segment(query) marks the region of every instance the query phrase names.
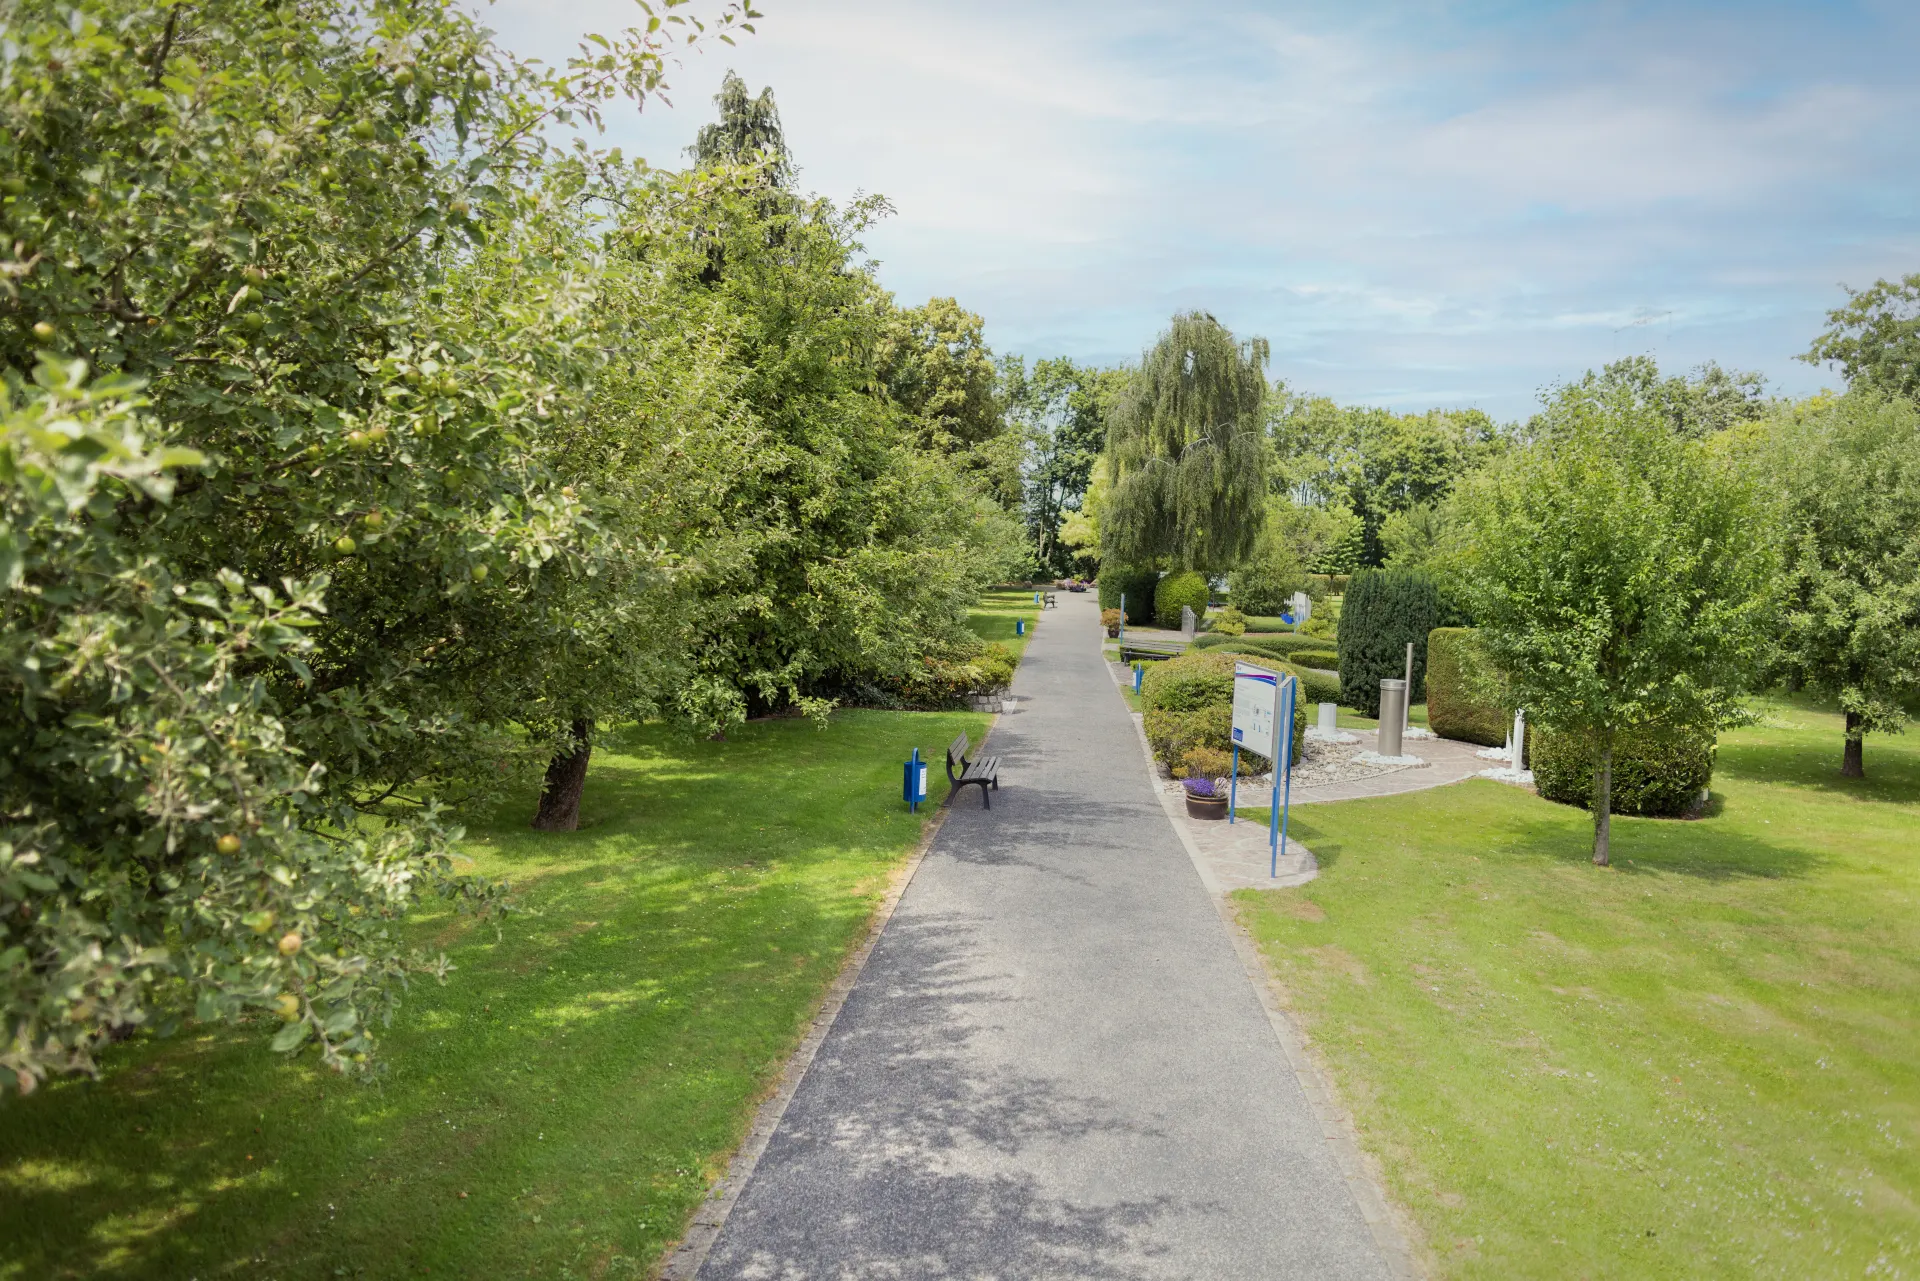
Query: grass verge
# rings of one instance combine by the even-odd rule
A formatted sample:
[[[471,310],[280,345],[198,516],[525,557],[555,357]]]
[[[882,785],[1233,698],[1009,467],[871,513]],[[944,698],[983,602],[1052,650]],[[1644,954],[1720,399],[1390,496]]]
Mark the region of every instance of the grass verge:
[[[988,591],[968,614],[968,627],[984,640],[999,642],[1007,646],[1018,660],[1023,655],[1025,647],[1042,612],[1041,608],[1033,603],[1033,590]],[[1024,636],[1016,636],[1016,620],[1025,619],[1028,633]]]
[[[503,935],[427,911],[414,924],[424,945],[445,948],[460,968],[447,985],[416,987],[384,1042],[385,1073],[375,1085],[357,1084],[265,1051],[263,1027],[207,1029],[117,1048],[99,1081],[70,1080],[6,1104],[0,1131],[0,1279],[95,1277],[643,1277],[705,1195],[849,949],[861,936],[889,876],[923,832],[899,801],[900,764],[914,745],[935,756],[962,728],[979,738],[986,716],[853,711],[835,715],[824,731],[798,719],[747,724],[722,743],[684,742],[647,727],[596,753],[580,833],[550,837],[525,830],[530,800],[472,823],[467,848],[485,873],[512,879],[525,914],[509,920]]]
[[[1450,1277],[1767,1277],[1912,1276],[1920,1267],[1920,789],[1920,743],[1879,737],[1869,743],[1867,781],[1840,779],[1838,717],[1779,706],[1768,724],[1724,735],[1710,815],[1691,822],[1615,818],[1615,867],[1591,866],[1589,816],[1490,781],[1294,811],[1295,829],[1321,860],[1322,877],[1297,891],[1241,893],[1237,905],[1332,1072],[1397,1196],[1424,1229],[1437,1274]]]

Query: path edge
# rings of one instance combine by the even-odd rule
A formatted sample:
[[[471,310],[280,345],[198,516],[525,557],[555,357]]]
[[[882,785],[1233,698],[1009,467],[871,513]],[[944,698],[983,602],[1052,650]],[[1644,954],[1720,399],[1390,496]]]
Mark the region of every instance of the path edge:
[[[1400,1281],[1422,1281],[1426,1276],[1412,1243],[1418,1238],[1407,1217],[1386,1194],[1381,1174],[1361,1145],[1357,1126],[1321,1065],[1307,1049],[1306,1038],[1281,999],[1278,980],[1241,921],[1232,900],[1215,879],[1204,858],[1162,794],[1162,808],[1214,906],[1275,1036],[1356,1204],[1391,1273]],[[1160,782],[1141,714],[1129,711],[1143,754],[1150,787],[1160,795]],[[1101,645],[1102,662],[1112,674]],[[1114,673],[1116,695],[1120,682]]]
[[[774,1091],[758,1107],[748,1132],[729,1160],[727,1168],[696,1212],[678,1243],[663,1256],[650,1275],[658,1281],[695,1281],[819,1050],[828,1035],[878,941],[951,811],[945,804],[936,806],[915,849],[893,873],[888,887],[869,922],[866,935],[846,959],[812,1015],[808,1032],[789,1056]],[[982,740],[983,744],[1000,721],[995,713]]]

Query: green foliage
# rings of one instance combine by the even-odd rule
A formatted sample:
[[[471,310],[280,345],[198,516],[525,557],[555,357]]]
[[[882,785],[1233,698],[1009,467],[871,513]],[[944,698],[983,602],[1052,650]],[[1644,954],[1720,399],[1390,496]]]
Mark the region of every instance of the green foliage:
[[[1247,561],[1232,571],[1229,580],[1229,596],[1238,607],[1251,614],[1278,614],[1287,611],[1292,595],[1306,587],[1302,543],[1303,528],[1313,527],[1312,513],[1303,513],[1281,498],[1268,498],[1265,520]],[[1310,549],[1304,555],[1316,555]]]
[[[1503,746],[1511,732],[1512,718],[1501,694],[1502,685],[1478,642],[1477,633],[1471,628],[1445,627],[1432,629],[1428,637],[1425,693],[1428,727],[1441,737],[1491,746]]]
[[[1848,290],[1849,303],[1828,313],[1829,325],[1801,358],[1810,363],[1839,364],[1851,386],[1911,398],[1920,397],[1920,273],[1913,273],[1896,282],[1882,279],[1863,291]]]
[[[925,652],[905,674],[885,678],[880,685],[900,707],[914,710],[933,711],[963,708],[967,696],[1004,690],[1010,685],[1017,661],[1006,645],[992,642],[955,643],[949,650]]]
[[[934,298],[921,307],[891,313],[875,342],[880,379],[895,403],[905,408],[914,421],[918,445],[925,451],[952,459],[962,473],[1007,512],[1017,511],[1022,500],[1022,438],[1007,428],[982,318],[964,309],[952,298]]]
[[[1246,618],[1237,607],[1229,606],[1221,611],[1212,624],[1212,631],[1217,635],[1227,637],[1236,637],[1245,633],[1247,629]]]
[[[792,163],[770,85],[756,97],[750,97],[745,83],[730,69],[714,99],[719,118],[701,127],[687,153],[700,168],[745,164],[757,168],[771,186],[785,188],[792,179]]]
[[[1675,434],[1692,439],[1701,439],[1742,424],[1756,421],[1765,413],[1764,376],[1754,372],[1728,372],[1710,361],[1686,376],[1663,377],[1653,358],[1643,355],[1616,360],[1597,373],[1589,371],[1577,385],[1583,394],[1599,399],[1618,399],[1664,421]],[[1547,419],[1536,418],[1528,430],[1539,430]]]
[[[1068,538],[1066,524],[1077,516],[1088,526],[1098,515],[1085,509],[1097,459],[1106,446],[1108,406],[1124,384],[1124,371],[1085,367],[1065,358],[1038,360],[1029,372],[1021,356],[1004,357],[999,370],[1000,390],[1010,422],[1024,444],[1025,519],[1038,562],[1048,574],[1071,572],[1083,551],[1098,551],[1097,531],[1088,527]]]
[[[1716,732],[1711,728],[1632,726],[1616,735],[1612,759],[1611,803],[1614,813],[1653,817],[1679,817],[1697,808],[1712,778],[1716,752]],[[1596,793],[1596,749],[1576,736],[1544,729],[1529,735],[1526,760],[1542,798],[1590,809]]]
[[[1317,587],[1320,597],[1331,595],[1344,595],[1351,580],[1351,574],[1347,573],[1308,574],[1308,588],[1311,594]]]
[[[1290,660],[1300,666],[1337,671],[1339,667],[1339,656],[1336,650],[1322,649],[1297,649],[1290,656]]]
[[[1454,621],[1432,576],[1420,570],[1363,570],[1354,575],[1344,594],[1338,638],[1338,663],[1345,702],[1370,717],[1379,715],[1379,682],[1389,678],[1406,678],[1406,645],[1413,643],[1413,677],[1409,695],[1424,687],[1427,636],[1434,628]]]
[[[1266,451],[1261,428],[1268,346],[1263,338],[1242,345],[1212,316],[1197,312],[1179,314],[1135,372],[1109,415],[1109,476],[1112,486],[1101,519],[1102,556],[1132,564],[1152,564],[1211,572],[1225,571],[1244,560],[1252,548],[1264,515]]]
[[[1286,489],[1299,503],[1342,514],[1351,524],[1306,563],[1321,572],[1344,572],[1382,564],[1387,550],[1382,538],[1388,518],[1419,505],[1437,506],[1462,479],[1509,447],[1509,435],[1479,410],[1436,410],[1421,414],[1398,414],[1379,408],[1338,406],[1324,398],[1295,395],[1276,400],[1269,428],[1276,465]]]
[[[1318,700],[1310,695],[1306,674],[1258,653],[1236,653],[1213,650],[1195,650],[1147,667],[1140,698],[1145,708],[1145,731],[1156,757],[1172,767],[1182,762],[1189,751],[1198,747],[1230,753],[1235,662],[1244,661],[1301,677],[1302,691],[1295,710],[1294,749],[1296,761],[1303,750],[1307,705]],[[1242,769],[1256,774],[1271,764],[1254,753],[1242,751]]]
[[[927,441],[937,405],[903,407],[887,394],[879,356],[899,325],[855,239],[882,206],[804,201],[781,189],[778,160],[721,156],[689,175],[656,174],[606,154],[548,149],[548,122],[597,123],[605,103],[655,90],[676,13],[556,69],[514,61],[454,5],[318,0],[155,7],[95,1],[9,15],[10,69],[0,80],[0,220],[0,368],[7,385],[5,655],[0,664],[7,1063],[24,1089],[52,1071],[86,1067],[100,1039],[172,1020],[184,1000],[205,1020],[265,1009],[290,1017],[274,1045],[318,1044],[329,1066],[360,1061],[405,974],[445,968],[402,947],[394,922],[422,894],[492,905],[501,891],[450,874],[436,792],[480,798],[518,784],[600,720],[649,715],[707,732],[782,705],[820,712],[848,691],[996,679],[1005,663],[967,648],[964,608],[1020,547],[1018,526]],[[745,27],[736,4],[705,30]]]
[[[1182,608],[1191,608],[1197,621],[1206,617],[1209,588],[1206,576],[1192,571],[1169,573],[1158,580],[1154,592],[1154,620],[1162,628],[1178,629],[1182,624]]]
[[[1864,768],[1862,741],[1867,733],[1899,732],[1920,692],[1920,408],[1911,401],[1857,389],[1838,399],[1823,398],[1783,411],[1764,443],[1764,471],[1785,501],[1787,525],[1786,612],[1778,637],[1777,671],[1788,680],[1836,699],[1846,717],[1845,771],[1857,776]]]
[[[1626,388],[1582,385],[1562,389],[1546,406],[1535,442],[1471,481],[1466,493],[1471,579],[1482,644],[1534,725],[1594,747],[1596,753],[1595,860],[1607,862],[1609,763],[1617,739],[1636,724],[1718,725],[1733,713],[1762,656],[1777,559],[1772,514],[1762,504],[1752,479],[1707,444],[1676,433],[1665,419]],[[1350,591],[1341,634],[1351,625],[1354,596]]]
[[[1155,590],[1159,577],[1158,571],[1126,568],[1113,561],[1104,561],[1097,580],[1099,603],[1102,608],[1119,608],[1124,597],[1127,623],[1136,626],[1149,626],[1153,624]]]

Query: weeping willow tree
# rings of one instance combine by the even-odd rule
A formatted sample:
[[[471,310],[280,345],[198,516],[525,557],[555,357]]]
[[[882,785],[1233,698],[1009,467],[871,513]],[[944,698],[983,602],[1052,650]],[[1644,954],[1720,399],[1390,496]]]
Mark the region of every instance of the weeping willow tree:
[[[1101,518],[1101,555],[1117,564],[1223,572],[1247,559],[1264,520],[1266,451],[1262,431],[1268,345],[1263,338],[1241,343],[1210,314],[1193,312],[1178,315],[1133,375],[1110,417],[1108,459],[1110,490]]]
[[[725,162],[744,163],[759,159],[767,166],[768,180],[776,187],[785,188],[793,179],[792,163],[770,85],[756,97],[750,96],[746,85],[736,73],[729,71],[714,99],[720,119],[701,127],[688,153],[700,168]]]

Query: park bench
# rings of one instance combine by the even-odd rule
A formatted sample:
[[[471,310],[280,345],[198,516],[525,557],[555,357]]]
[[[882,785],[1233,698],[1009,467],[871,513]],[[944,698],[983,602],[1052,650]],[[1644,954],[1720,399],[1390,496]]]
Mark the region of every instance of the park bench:
[[[1144,641],[1123,641],[1120,648],[1120,661],[1124,664],[1130,664],[1136,661],[1160,661],[1177,656],[1185,652],[1187,647],[1182,643],[1148,640]]]
[[[966,757],[970,746],[969,736],[963,732],[950,744],[946,754],[946,768],[951,787],[945,804],[950,805],[962,787],[972,784],[981,787],[984,808],[991,809],[988,789],[997,790],[998,757],[970,760]],[[956,762],[960,769],[959,775],[955,773]]]
[[[1042,608],[1057,608],[1057,603],[1056,598],[1054,593],[1048,592],[1043,595],[1044,604]]]

